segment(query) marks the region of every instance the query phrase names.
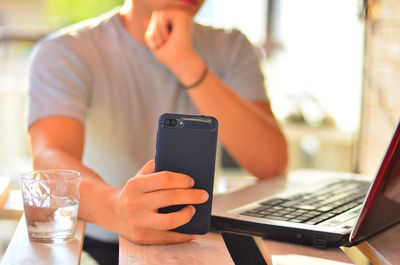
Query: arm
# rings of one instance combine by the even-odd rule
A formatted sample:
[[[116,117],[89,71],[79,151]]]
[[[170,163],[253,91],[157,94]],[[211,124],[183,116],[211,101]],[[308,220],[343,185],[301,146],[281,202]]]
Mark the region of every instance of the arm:
[[[81,163],[83,149],[84,129],[83,125],[75,119],[58,116],[52,116],[37,121],[29,127],[29,132],[35,169],[58,168],[66,168],[76,170],[82,173],[81,188],[78,217],[83,220],[93,223],[120,234],[137,243],[146,244],[174,243],[187,241],[193,239],[193,236],[167,231],[189,222],[194,214],[194,207],[190,205],[177,212],[168,214],[159,214],[157,210],[163,207],[178,204],[194,204],[206,202],[209,195],[204,191],[190,188],[195,184],[188,175],[166,172],[154,173],[154,161],[148,162],[135,177],[130,179],[122,188],[112,187],[105,183],[98,174]]]
[[[49,168],[72,169],[79,171],[82,175],[81,186],[81,194],[79,204],[79,218],[84,220],[104,227],[110,230],[116,231],[118,230],[113,223],[107,220],[110,213],[114,212],[112,206],[112,198],[118,190],[106,184],[97,173],[81,164],[83,150],[84,128],[82,124],[76,120],[64,117],[48,117],[35,122],[29,129],[34,167],[36,169],[45,169]],[[102,202],[101,204],[92,202]]]
[[[238,163],[260,179],[266,178],[283,173],[286,168],[287,162],[286,141],[273,115],[268,103],[264,102],[248,102],[241,98],[224,84],[214,75],[210,74],[202,84],[196,89],[190,90],[189,94],[201,113],[214,116],[220,121],[220,134],[222,142],[231,155],[235,158]]]
[[[178,212],[170,214],[158,214],[157,210],[163,207],[178,204],[194,204],[206,202],[208,195],[205,191],[190,189],[193,185],[192,179],[186,175],[168,172],[162,172],[154,173],[154,162],[150,161],[133,177],[129,179],[123,187],[113,187],[104,182],[101,176],[81,163],[84,143],[84,123],[90,100],[93,76],[90,67],[84,63],[88,60],[86,51],[77,40],[67,36],[60,39],[52,39],[40,43],[36,46],[32,56],[29,87],[29,113],[28,117],[29,129],[33,159],[35,169],[49,169],[59,168],[76,170],[82,173],[80,199],[78,215],[80,219],[93,223],[120,234],[130,240],[138,243],[147,244],[173,243],[187,241],[193,238],[189,235],[184,235],[167,231],[186,223],[191,219],[194,213],[194,207],[188,206]],[[132,176],[123,176],[128,178]]]
[[[224,145],[239,164],[261,179],[283,173],[287,165],[287,150],[285,138],[277,123],[267,102],[248,102],[242,98],[210,71],[204,80],[196,87],[188,90],[189,95],[193,101],[200,113],[214,116],[219,120],[220,128],[220,137]],[[164,64],[175,74],[182,84],[193,84],[202,74],[205,64],[193,48],[190,40],[191,28],[191,18],[187,13],[170,9],[161,15],[152,16],[145,38],[147,44],[154,52],[158,60]],[[168,25],[172,25],[172,31],[168,33]]]

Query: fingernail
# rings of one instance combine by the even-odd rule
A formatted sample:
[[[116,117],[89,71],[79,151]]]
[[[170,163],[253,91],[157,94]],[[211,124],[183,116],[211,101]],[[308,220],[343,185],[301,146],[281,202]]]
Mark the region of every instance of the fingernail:
[[[201,198],[203,201],[207,201],[209,197],[208,193],[207,192],[203,192],[202,196],[201,194]]]
[[[191,206],[192,215],[193,214],[195,214],[196,210],[197,209],[193,206]]]
[[[193,187],[195,183],[193,179],[190,179],[190,186]]]

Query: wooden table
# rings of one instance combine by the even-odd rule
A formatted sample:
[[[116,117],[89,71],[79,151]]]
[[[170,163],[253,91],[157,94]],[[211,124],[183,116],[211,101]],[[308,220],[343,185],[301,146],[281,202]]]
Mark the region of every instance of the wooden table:
[[[23,213],[23,203],[21,194],[20,190],[10,189],[8,193],[8,197],[4,204],[0,209],[0,219],[13,219],[17,220],[20,219]]]
[[[161,264],[165,265],[174,264],[234,264],[220,234],[214,233],[208,233],[207,235],[201,236],[191,243],[177,244],[173,245],[147,246],[138,245],[129,241],[122,237],[120,239],[119,264],[124,265],[132,264],[136,265],[149,264]],[[339,248],[335,249],[322,250],[311,247],[272,241],[254,238],[264,244],[261,246],[264,257],[268,264],[302,264],[307,265],[318,264],[353,264],[351,260]]]
[[[268,264],[312,264],[358,264],[362,265],[373,264],[400,264],[400,224],[355,247],[331,249],[319,249],[312,247],[268,240],[264,240],[258,237],[253,237]],[[165,265],[172,264],[234,264],[220,234],[212,232],[204,236],[200,236],[191,243],[156,246],[146,246],[138,245],[120,237],[119,263],[123,265],[128,264],[161,264]],[[79,264],[81,255],[83,240],[83,234],[85,226],[84,222],[78,221],[75,239],[67,244],[42,244],[30,242],[28,236],[24,216],[22,216],[15,233],[3,258],[1,265],[12,264]],[[231,181],[223,180],[224,184],[228,183],[228,189],[238,189],[238,179]],[[250,178],[245,178],[244,186],[255,181]],[[226,186],[221,188],[226,191]]]
[[[20,220],[18,226],[12,239],[2,260],[1,265],[36,264],[44,265],[65,264],[71,265],[80,264],[80,260],[83,241],[83,237],[85,228],[85,223],[78,220],[76,230],[75,239],[68,243],[52,244],[34,243],[29,240],[24,214]]]
[[[8,199],[10,186],[10,181],[8,177],[0,177],[0,208],[3,208],[4,205]]]
[[[119,263],[121,265],[133,264],[137,265],[142,264],[161,264],[165,265],[180,264],[234,264],[224,243],[220,235],[215,233],[209,233],[206,235],[198,238],[192,242],[188,243],[169,245],[147,246],[135,244],[120,236]]]
[[[353,264],[368,265],[371,260],[371,264],[400,264],[400,224],[382,233],[368,241],[363,243],[356,247],[348,248],[339,248],[319,249],[312,247],[268,240],[264,240],[258,237],[253,237],[268,264],[280,264],[278,265],[291,264],[309,265],[318,264]],[[221,235],[217,233],[210,233],[204,236],[199,236],[196,240],[191,243],[157,246],[144,246],[133,243],[122,237],[120,239],[119,264],[123,265],[128,264],[133,264],[137,265],[146,264],[234,264],[225,245]],[[222,191],[237,189],[240,185],[245,186],[255,182],[254,178],[245,177],[241,183],[237,178],[232,181],[225,179],[220,179],[224,186],[219,188]]]
[[[348,248],[340,248],[350,257],[359,257],[359,260],[364,260],[366,265],[370,263],[375,264],[384,265],[391,264],[395,265],[400,264],[400,224],[398,224],[391,228],[368,240],[363,242],[356,247]]]
[[[400,264],[400,224],[374,238],[355,247],[350,248],[324,249],[319,249],[312,247],[268,240],[263,240],[255,236],[255,241],[263,242],[259,246],[268,264],[290,265],[294,264],[303,265],[359,264],[361,265],[376,264],[381,265],[392,264]],[[161,264],[165,265],[174,264],[234,264],[220,234],[216,233],[210,233],[204,236],[201,236],[191,243],[155,246],[144,246],[133,243],[122,237],[120,239],[119,264],[123,265],[132,264],[136,265],[147,264]]]

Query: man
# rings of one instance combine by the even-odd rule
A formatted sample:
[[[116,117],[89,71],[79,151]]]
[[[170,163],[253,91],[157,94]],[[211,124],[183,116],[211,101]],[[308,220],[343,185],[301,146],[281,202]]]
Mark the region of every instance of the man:
[[[183,242],[193,240],[193,236],[168,231],[190,221],[194,213],[193,205],[207,201],[209,195],[203,190],[191,189],[193,182],[190,176],[169,172],[154,173],[154,156],[157,120],[163,112],[199,113],[216,117],[219,121],[219,136],[224,146],[239,164],[261,179],[270,177],[284,172],[287,162],[286,142],[267,101],[256,54],[244,36],[237,31],[228,32],[194,24],[192,20],[204,1],[198,0],[127,0],[122,8],[95,19],[62,31],[40,42],[33,53],[30,77],[30,101],[28,123],[35,169],[50,168],[66,168],[80,171],[82,175],[79,218],[88,222],[86,243],[93,239],[105,242],[117,242],[119,234],[134,242],[142,244],[158,244]],[[190,205],[175,213],[157,214],[157,208],[184,203]]]

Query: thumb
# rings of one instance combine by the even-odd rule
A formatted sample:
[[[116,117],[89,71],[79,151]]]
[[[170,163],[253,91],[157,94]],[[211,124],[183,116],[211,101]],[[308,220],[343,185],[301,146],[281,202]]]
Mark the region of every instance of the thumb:
[[[142,175],[146,175],[149,174],[154,173],[155,169],[155,161],[153,160],[148,161],[139,171],[138,174]]]

